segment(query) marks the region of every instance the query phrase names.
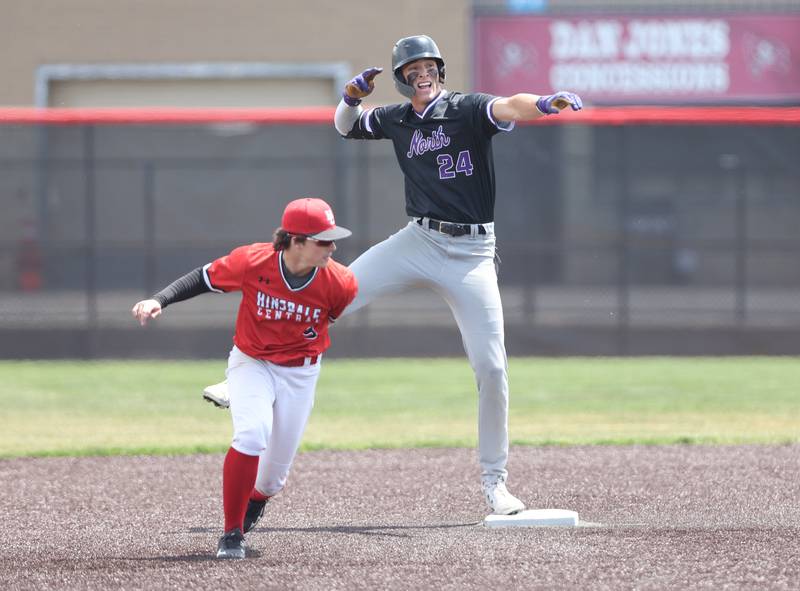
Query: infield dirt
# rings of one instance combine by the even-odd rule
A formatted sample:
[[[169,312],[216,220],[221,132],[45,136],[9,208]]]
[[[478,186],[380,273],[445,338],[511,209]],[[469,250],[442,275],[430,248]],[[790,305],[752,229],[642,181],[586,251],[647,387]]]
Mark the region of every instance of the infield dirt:
[[[461,449],[383,450],[356,452],[310,452],[299,454],[286,490],[270,503],[260,526],[247,536],[250,553],[245,561],[218,561],[213,555],[221,529],[221,456],[62,458],[1,460],[0,589],[699,589],[797,589],[800,585],[800,445],[710,447],[705,446],[512,448],[509,488],[532,508],[563,508],[578,511],[583,525],[576,528],[529,528],[494,530],[481,526],[485,513],[474,450]]]

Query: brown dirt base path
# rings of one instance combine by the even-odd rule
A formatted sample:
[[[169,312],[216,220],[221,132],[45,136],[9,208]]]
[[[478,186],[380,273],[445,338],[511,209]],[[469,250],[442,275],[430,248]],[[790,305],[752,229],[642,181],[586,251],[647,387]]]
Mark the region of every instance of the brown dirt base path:
[[[800,587],[800,445],[715,447],[693,446],[635,447],[513,448],[509,488],[534,508],[575,509],[585,524],[576,528],[485,529],[481,524],[485,510],[479,490],[475,452],[463,449],[442,449],[304,453],[298,457],[287,489],[269,505],[262,525],[248,536],[249,556],[245,561],[217,561],[213,556],[221,529],[221,456],[14,459],[1,461],[0,589],[9,589],[619,589],[796,589]]]

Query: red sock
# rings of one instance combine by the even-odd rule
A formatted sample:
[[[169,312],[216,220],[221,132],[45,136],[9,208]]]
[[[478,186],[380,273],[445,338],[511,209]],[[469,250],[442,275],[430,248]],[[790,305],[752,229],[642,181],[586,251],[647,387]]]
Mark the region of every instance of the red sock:
[[[269,499],[270,497],[266,495],[263,494],[254,487],[250,495],[250,500],[257,501],[265,501]]]
[[[259,456],[244,455],[231,447],[228,451],[224,461],[223,470],[223,503],[225,522],[224,532],[237,528],[241,529],[250,493],[254,487],[257,474]]]

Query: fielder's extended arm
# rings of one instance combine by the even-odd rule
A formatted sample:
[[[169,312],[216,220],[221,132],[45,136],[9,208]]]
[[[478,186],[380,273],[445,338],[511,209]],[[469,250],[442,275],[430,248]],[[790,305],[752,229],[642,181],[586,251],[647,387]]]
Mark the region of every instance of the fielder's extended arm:
[[[199,267],[177,279],[149,299],[143,300],[134,305],[132,309],[132,314],[143,327],[149,319],[154,319],[160,315],[164,308],[170,304],[185,300],[211,291],[203,278],[203,267]]]

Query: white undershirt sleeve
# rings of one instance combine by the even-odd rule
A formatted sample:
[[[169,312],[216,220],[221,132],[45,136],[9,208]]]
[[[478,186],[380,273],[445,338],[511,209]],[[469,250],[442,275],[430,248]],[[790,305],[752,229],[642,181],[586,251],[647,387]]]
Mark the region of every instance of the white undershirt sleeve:
[[[346,136],[352,129],[354,125],[361,115],[364,109],[359,105],[355,107],[351,107],[344,102],[344,100],[340,100],[335,113],[334,122],[336,129],[341,135]]]

